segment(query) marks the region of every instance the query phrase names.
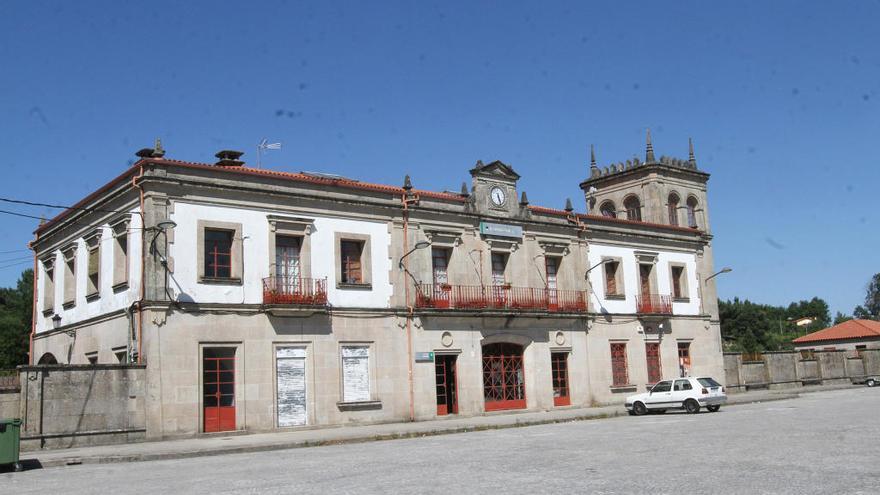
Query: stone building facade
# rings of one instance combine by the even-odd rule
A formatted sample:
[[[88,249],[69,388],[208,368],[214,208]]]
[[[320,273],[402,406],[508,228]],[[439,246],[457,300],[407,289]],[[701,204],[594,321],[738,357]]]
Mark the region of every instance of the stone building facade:
[[[408,177],[402,187],[373,184],[331,175],[281,172],[247,167],[236,152],[221,152],[215,165],[168,159],[160,146],[138,152],[139,160],[111,182],[35,231],[37,315],[30,353],[34,362],[85,363],[138,362],[146,365],[145,402],[147,438],[164,438],[230,430],[264,431],[287,428],[429,419],[450,415],[474,415],[514,409],[537,410],[622,402],[625,395],[661,379],[681,374],[724,376],[714,280],[707,206],[706,173],[698,170],[695,160],[654,159],[649,137],[646,160],[599,169],[594,161],[582,186],[589,213],[576,213],[569,200],[563,210],[530,205],[513,168],[499,161],[473,166],[470,185],[455,193],[413,189]]]

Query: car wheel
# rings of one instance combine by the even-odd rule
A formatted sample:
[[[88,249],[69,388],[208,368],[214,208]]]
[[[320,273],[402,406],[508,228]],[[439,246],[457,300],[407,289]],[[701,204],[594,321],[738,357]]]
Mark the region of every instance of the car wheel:
[[[639,402],[635,402],[633,405],[633,412],[636,416],[640,416],[645,414],[647,413],[647,409],[645,405],[643,403]]]
[[[700,408],[700,406],[698,402],[692,399],[685,402],[685,409],[687,413],[694,414],[699,412]]]
[[[707,405],[707,410],[711,412],[715,412],[719,411],[721,406],[719,405],[709,405],[708,407]]]
[[[869,387],[873,387],[877,385],[877,383],[875,379],[871,378],[866,381],[866,385]]]

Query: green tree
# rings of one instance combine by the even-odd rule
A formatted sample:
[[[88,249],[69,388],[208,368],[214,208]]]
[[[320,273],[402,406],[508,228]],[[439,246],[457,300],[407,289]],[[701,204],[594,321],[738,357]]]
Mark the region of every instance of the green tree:
[[[853,312],[853,317],[860,319],[868,319],[880,321],[880,273],[876,273],[869,282],[866,288],[866,294],[864,302],[864,306],[860,305],[855,308]]]
[[[833,324],[836,325],[853,319],[853,317],[852,316],[846,315],[838,311],[834,319]]]
[[[0,369],[13,368],[18,365],[27,363],[29,347],[29,336],[32,326],[33,282],[33,270],[27,269],[22,274],[15,288],[0,288]]]
[[[771,351],[793,348],[792,340],[805,332],[811,332],[829,326],[831,320],[828,305],[823,299],[815,297],[810,300],[794,302],[785,307],[753,303],[747,300],[742,301],[735,297],[733,301],[719,301],[719,308],[722,336],[727,350],[746,352]],[[792,321],[802,317],[810,317],[816,320],[806,327],[795,327]]]

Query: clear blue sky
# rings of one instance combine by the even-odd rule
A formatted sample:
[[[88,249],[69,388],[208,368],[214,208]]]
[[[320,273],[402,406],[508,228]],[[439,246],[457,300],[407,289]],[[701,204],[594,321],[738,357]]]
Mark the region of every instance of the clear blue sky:
[[[880,46],[878,2],[626,2],[624,7],[469,2],[350,4],[175,2],[59,2],[0,3],[0,156],[2,196],[71,204],[125,169],[137,150],[161,136],[170,158],[209,162],[218,148],[243,149],[250,164],[256,161],[254,147],[262,136],[285,143],[263,163],[276,169],[335,172],[364,180],[397,184],[409,172],[417,188],[458,189],[475,160],[500,159],[515,166],[532,203],[561,208],[570,196],[579,210],[586,209],[577,183],[586,176],[589,144],[594,142],[602,165],[644,153],[644,128],[653,129],[656,153],[686,157],[688,136],[694,137],[699,165],[712,174],[709,187],[716,267],[731,266],[735,271],[718,279],[720,295],[778,304],[819,295],[847,314],[863,299],[867,279],[880,269],[877,193],[880,182]],[[0,214],[0,253],[24,248],[36,223]],[[24,264],[0,269],[0,285],[13,284]],[[48,215],[49,210],[0,204],[1,209]],[[28,252],[0,254],[2,267]]]

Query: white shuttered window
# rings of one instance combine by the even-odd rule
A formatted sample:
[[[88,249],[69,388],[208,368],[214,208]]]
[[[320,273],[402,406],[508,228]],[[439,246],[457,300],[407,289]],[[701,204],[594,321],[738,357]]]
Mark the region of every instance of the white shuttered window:
[[[306,349],[299,347],[279,347],[276,351],[277,401],[278,427],[287,427],[307,424],[306,395]]]
[[[342,351],[343,395],[343,402],[359,402],[371,400],[370,387],[369,364],[369,346],[344,346]]]

